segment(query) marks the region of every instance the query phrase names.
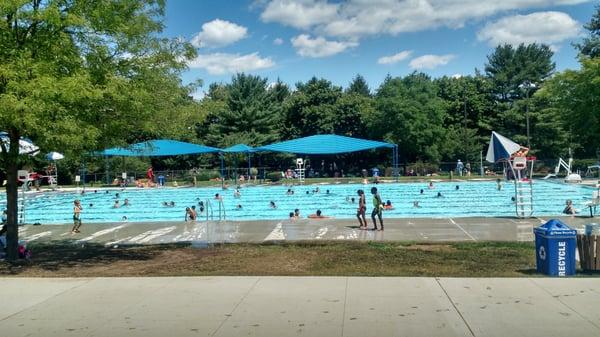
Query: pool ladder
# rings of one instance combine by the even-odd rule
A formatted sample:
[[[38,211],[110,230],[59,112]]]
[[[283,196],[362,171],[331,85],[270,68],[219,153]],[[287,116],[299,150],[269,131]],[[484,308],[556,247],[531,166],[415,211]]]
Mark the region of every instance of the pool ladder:
[[[533,216],[533,181],[531,180],[524,181],[520,179],[515,179],[515,201],[516,213],[517,217],[522,218],[527,218]]]
[[[212,203],[210,199],[207,199],[206,202],[206,219],[207,221],[212,220],[214,220],[214,209]],[[226,220],[226,213],[223,200],[219,200],[218,203],[218,219],[219,221]]]

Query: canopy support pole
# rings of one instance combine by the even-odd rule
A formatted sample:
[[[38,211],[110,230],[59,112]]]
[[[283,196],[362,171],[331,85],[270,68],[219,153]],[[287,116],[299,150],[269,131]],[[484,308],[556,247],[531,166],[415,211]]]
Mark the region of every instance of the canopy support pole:
[[[220,160],[221,166],[221,176],[222,188],[224,188],[224,177],[225,179],[224,172],[224,157],[223,153],[219,153]]]
[[[106,184],[109,185],[110,185],[109,168],[109,163],[108,156],[104,156],[105,162],[105,166]]]
[[[248,175],[248,180],[251,180],[251,152],[248,152],[248,170],[247,177]]]
[[[399,169],[398,164],[399,166],[398,150],[398,146],[396,145],[394,145],[393,150],[393,156],[392,160],[393,168],[393,174],[395,177],[395,181],[398,182],[399,180]]]

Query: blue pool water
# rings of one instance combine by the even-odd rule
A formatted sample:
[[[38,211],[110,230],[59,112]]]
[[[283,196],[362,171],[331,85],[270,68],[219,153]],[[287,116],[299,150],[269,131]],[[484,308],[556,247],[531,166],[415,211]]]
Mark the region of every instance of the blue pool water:
[[[287,186],[258,186],[241,188],[241,198],[233,198],[234,188],[224,191],[219,188],[180,188],[111,190],[108,194],[103,190],[89,190],[82,196],[74,192],[61,192],[28,194],[26,200],[26,223],[56,224],[72,222],[73,199],[80,199],[83,207],[82,219],[85,223],[100,222],[119,222],[125,215],[129,222],[183,220],[185,207],[197,205],[199,200],[213,199],[216,192],[223,196],[226,218],[231,220],[285,219],[295,208],[299,208],[303,218],[321,208],[324,215],[339,218],[355,218],[357,204],[346,201],[347,196],[356,196],[356,189],[363,189],[367,193],[368,217],[372,206],[370,188],[375,185],[340,184],[336,185],[309,185],[293,187],[294,195],[286,195]],[[401,183],[377,185],[383,200],[391,200],[395,208],[384,212],[384,217],[462,217],[485,216],[515,216],[515,208],[511,201],[515,186],[507,182],[499,192],[494,181],[482,182],[436,183],[434,189],[429,189],[426,183]],[[543,181],[534,181],[534,215],[560,215],[566,199],[572,199],[576,208],[581,209],[583,203],[591,199],[593,189],[588,187]],[[117,192],[121,203],[127,198],[131,202],[131,207],[112,208]],[[163,201],[174,201],[176,206],[172,208],[161,206]],[[212,200],[215,218],[218,214],[216,201]],[[270,209],[269,201],[274,201],[278,209]],[[419,201],[421,208],[413,208],[413,201]],[[199,214],[199,220],[206,220],[206,214]],[[318,194],[310,192],[318,186],[320,190]],[[442,198],[435,197],[439,191],[443,194]],[[242,209],[235,209],[238,204],[242,205]],[[420,188],[425,192],[420,194]],[[0,200],[1,205],[6,200]],[[454,189],[458,184],[459,190]]]

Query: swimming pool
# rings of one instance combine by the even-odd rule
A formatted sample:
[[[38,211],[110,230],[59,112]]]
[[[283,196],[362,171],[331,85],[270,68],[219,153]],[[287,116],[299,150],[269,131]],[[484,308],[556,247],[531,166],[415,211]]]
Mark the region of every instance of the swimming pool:
[[[212,200],[215,218],[218,218],[218,204],[214,199],[214,194],[219,193],[223,196],[226,219],[233,220],[284,219],[296,208],[300,209],[301,215],[305,217],[319,209],[327,216],[339,218],[355,218],[357,204],[347,201],[346,197],[356,197],[357,188],[366,191],[369,217],[371,206],[370,188],[376,186],[379,190],[383,200],[391,200],[395,209],[384,211],[384,217],[404,218],[411,217],[432,217],[515,216],[515,208],[511,201],[514,191],[514,184],[504,183],[504,188],[498,192],[495,181],[477,182],[439,182],[430,190],[425,182],[370,185],[352,184],[294,186],[294,195],[285,195],[289,186],[254,186],[241,188],[241,198],[234,198],[234,187],[224,191],[219,188],[176,188],[109,190],[88,190],[83,196],[73,192],[58,192],[29,194],[26,198],[26,223],[58,224],[72,222],[73,199],[80,199],[83,207],[82,219],[84,223],[119,222],[125,215],[130,222],[184,220],[185,208],[196,204],[200,201]],[[534,184],[534,215],[560,215],[566,199],[572,199],[576,208],[581,209],[584,202],[591,199],[593,188],[538,180]],[[130,207],[112,208],[117,192],[121,205],[126,197],[131,203]],[[164,201],[175,201],[175,207],[162,207]],[[277,204],[276,210],[269,207],[270,200]],[[421,208],[413,208],[413,201],[419,201]],[[199,215],[199,220],[206,220],[206,212]],[[318,186],[321,193],[311,193]],[[438,191],[442,194],[441,198],[436,197]],[[243,208],[237,209],[238,203]],[[2,198],[0,204],[6,203]]]

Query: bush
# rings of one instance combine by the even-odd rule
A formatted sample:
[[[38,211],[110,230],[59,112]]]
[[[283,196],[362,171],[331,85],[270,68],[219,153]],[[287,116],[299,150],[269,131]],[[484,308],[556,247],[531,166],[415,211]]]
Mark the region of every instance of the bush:
[[[439,167],[437,164],[420,162],[415,162],[417,163],[412,164],[407,167],[407,173],[411,170],[413,170],[416,174],[421,175],[425,175],[433,173],[437,173],[439,171]]]
[[[220,178],[220,172],[216,170],[204,170],[197,174],[197,181],[208,181],[213,179]]]
[[[266,179],[267,179],[273,182],[277,182],[277,181],[281,180],[281,173],[279,172],[270,172],[266,174]]]

